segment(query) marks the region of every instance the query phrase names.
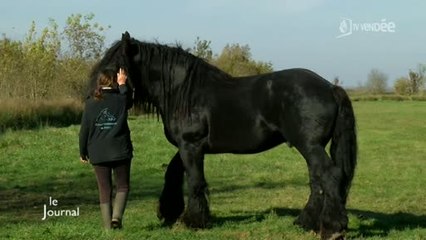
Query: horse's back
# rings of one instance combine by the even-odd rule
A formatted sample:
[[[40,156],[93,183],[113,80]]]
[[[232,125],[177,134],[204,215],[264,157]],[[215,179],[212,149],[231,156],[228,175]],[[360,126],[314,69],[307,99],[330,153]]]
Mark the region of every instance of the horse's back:
[[[275,92],[290,92],[288,93],[297,92],[308,92],[315,95],[322,95],[328,91],[330,93],[333,85],[328,81],[319,75],[312,71],[307,69],[299,68],[292,69],[288,69],[269,73],[265,74],[241,78],[240,79],[254,80],[254,90],[261,90],[262,88],[270,93]]]
[[[308,139],[312,142],[317,142],[325,145],[331,137],[331,130],[333,126],[337,110],[337,105],[333,93],[333,85],[329,82],[317,74],[307,69],[289,69],[265,75],[258,79],[253,91],[258,98],[253,100],[256,104],[263,117],[273,126],[279,129],[287,140],[293,145],[300,145],[306,143]]]

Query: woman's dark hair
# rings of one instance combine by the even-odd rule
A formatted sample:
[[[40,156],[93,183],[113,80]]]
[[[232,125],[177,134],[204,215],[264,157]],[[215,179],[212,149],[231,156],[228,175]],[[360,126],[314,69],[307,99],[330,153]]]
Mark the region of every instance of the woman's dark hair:
[[[112,69],[108,68],[101,71],[100,71],[97,77],[97,83],[96,87],[94,91],[94,97],[96,100],[100,100],[103,98],[102,89],[102,88],[107,87],[116,88],[117,86],[117,72]]]

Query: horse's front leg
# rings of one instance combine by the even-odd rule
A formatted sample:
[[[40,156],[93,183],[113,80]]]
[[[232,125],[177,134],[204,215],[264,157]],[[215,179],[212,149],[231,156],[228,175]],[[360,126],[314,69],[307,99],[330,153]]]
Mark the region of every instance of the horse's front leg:
[[[183,188],[182,188],[184,176],[184,169],[182,160],[178,151],[170,162],[167,168],[165,175],[165,181],[163,189],[159,201],[158,211],[157,215],[159,219],[164,219],[164,224],[169,225],[173,224],[180,216],[184,210],[184,205]]]
[[[180,149],[181,157],[187,174],[188,194],[188,202],[186,211],[183,217],[183,221],[188,227],[197,228],[207,228],[210,218],[210,213],[208,203],[208,189],[204,174],[204,154],[202,150],[201,144],[185,143]]]

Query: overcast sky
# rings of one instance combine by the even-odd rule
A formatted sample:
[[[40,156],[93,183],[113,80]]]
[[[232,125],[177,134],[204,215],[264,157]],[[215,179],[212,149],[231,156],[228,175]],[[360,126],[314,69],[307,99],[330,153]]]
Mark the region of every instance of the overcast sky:
[[[121,33],[127,30],[135,38],[148,41],[158,41],[165,44],[182,43],[184,48],[192,47],[196,38],[210,40],[214,52],[219,53],[227,43],[249,44],[254,59],[272,63],[275,70],[297,67],[310,68],[331,81],[337,75],[345,86],[357,86],[366,81],[369,71],[374,67],[389,75],[389,87],[396,78],[407,75],[409,69],[415,69],[418,63],[426,63],[426,1],[422,0],[399,1],[395,0],[268,0],[189,0],[172,1],[158,0],[153,1],[137,0],[37,0],[3,0],[0,9],[0,32],[13,39],[22,40],[34,19],[39,30],[48,26],[48,18],[53,18],[62,29],[68,16],[78,13],[84,14],[95,13],[95,21],[104,26],[111,26],[106,35],[107,46],[121,37]]]

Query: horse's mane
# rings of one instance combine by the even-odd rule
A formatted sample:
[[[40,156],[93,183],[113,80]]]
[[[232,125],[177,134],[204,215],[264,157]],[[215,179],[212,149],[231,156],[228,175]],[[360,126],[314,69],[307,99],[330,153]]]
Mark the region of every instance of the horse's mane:
[[[171,114],[181,114],[186,115],[190,113],[191,105],[194,103],[193,98],[195,98],[196,90],[203,85],[205,81],[212,79],[230,79],[231,77],[226,73],[202,59],[183,49],[180,45],[172,46],[156,43],[142,42],[137,40],[142,57],[144,77],[148,78],[153,77],[159,77],[162,85],[162,93],[156,93],[163,96],[162,103],[156,103],[151,98],[146,98],[147,94],[139,94],[137,88],[135,91],[135,100],[144,106],[144,110],[150,113],[159,112],[154,106],[160,104],[164,105],[165,117]],[[160,76],[149,76],[149,68],[161,69]],[[184,79],[178,80],[182,70],[186,73]]]

